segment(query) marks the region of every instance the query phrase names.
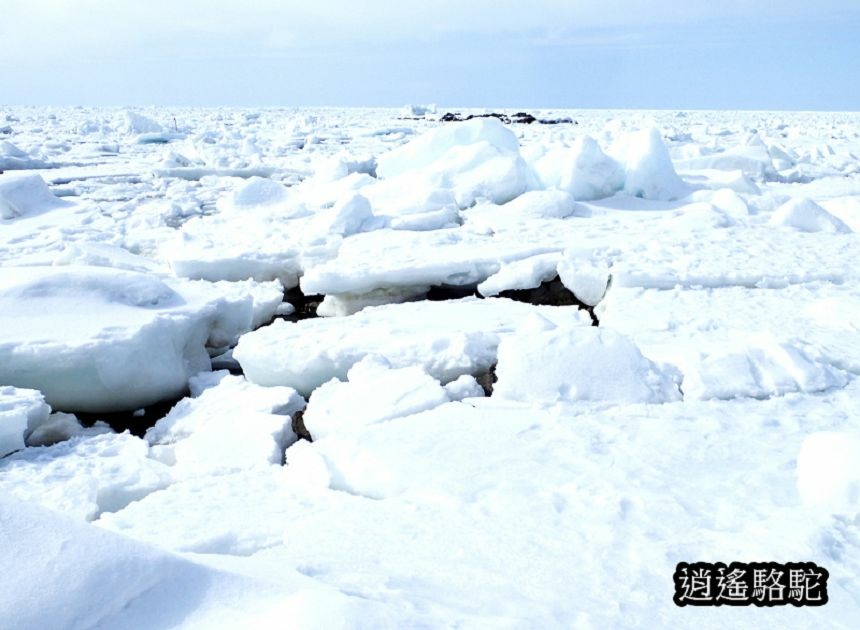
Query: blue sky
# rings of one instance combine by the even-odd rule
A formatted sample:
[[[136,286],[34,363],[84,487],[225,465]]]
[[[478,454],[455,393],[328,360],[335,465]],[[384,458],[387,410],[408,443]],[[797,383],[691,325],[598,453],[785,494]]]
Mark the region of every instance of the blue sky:
[[[759,2],[755,0],[602,0],[471,1],[309,0],[207,0],[0,0],[0,104],[181,105],[398,105],[435,102],[441,106],[524,107],[779,109],[860,110],[860,2],[845,0]]]

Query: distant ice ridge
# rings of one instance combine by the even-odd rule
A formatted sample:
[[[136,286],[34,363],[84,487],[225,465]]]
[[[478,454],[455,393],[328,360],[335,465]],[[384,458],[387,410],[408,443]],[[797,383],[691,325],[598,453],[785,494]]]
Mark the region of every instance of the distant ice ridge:
[[[576,200],[587,201],[609,197],[621,191],[632,196],[648,199],[673,200],[687,195],[691,190],[677,175],[660,133],[654,128],[623,135],[609,150],[612,156],[605,154],[596,141],[590,136],[581,136],[568,148],[531,151],[530,164],[534,171],[540,186],[549,189],[555,188],[569,192]]]
[[[251,277],[258,280],[278,279],[289,287],[302,280],[304,290],[312,293],[322,264],[334,259],[357,235],[384,230],[400,232],[427,232],[450,229],[453,237],[466,239],[476,229],[491,230],[506,219],[508,224],[531,217],[562,218],[582,212],[575,200],[595,200],[621,193],[650,200],[675,200],[692,191],[676,174],[660,134],[653,129],[632,133],[612,147],[614,158],[604,153],[592,137],[580,137],[571,148],[522,152],[516,134],[495,118],[479,118],[437,127],[370,160],[352,161],[337,156],[317,164],[315,175],[290,188],[255,177],[218,201],[219,214],[190,221],[182,227],[180,237],[162,250],[178,275],[213,280]],[[325,289],[322,293],[359,294],[400,285],[383,283],[363,288],[355,286],[345,290]],[[477,273],[472,283],[484,280],[488,274]],[[436,284],[425,280],[415,285]],[[467,222],[470,229],[459,230]]]

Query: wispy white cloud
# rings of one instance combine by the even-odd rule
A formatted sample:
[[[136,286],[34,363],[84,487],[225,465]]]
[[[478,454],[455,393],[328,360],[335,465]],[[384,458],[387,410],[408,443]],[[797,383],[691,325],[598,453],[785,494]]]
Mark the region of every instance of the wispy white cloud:
[[[120,57],[156,46],[176,51],[203,46],[215,55],[233,50],[285,50],[306,47],[378,45],[412,43],[430,43],[454,36],[493,35],[538,43],[597,45],[628,43],[649,27],[687,24],[691,29],[712,19],[773,20],[773,3],[744,0],[531,0],[527,3],[492,0],[441,0],[415,2],[408,0],[258,0],[243,2],[228,0],[3,0],[3,14],[0,20],[0,59],[40,58],[102,55]],[[781,0],[777,13],[796,17],[844,12],[860,13],[853,0]]]

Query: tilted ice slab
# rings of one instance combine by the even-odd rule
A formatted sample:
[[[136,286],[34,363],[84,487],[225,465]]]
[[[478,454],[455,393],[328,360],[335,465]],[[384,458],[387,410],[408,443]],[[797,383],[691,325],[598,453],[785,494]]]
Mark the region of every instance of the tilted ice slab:
[[[59,207],[68,206],[69,203],[56,197],[51,191],[40,175],[26,175],[24,176],[0,176],[0,220],[6,220],[50,210]],[[4,227],[1,222],[0,227]]]
[[[291,427],[291,414],[304,407],[305,402],[293,389],[286,387],[261,387],[248,382],[243,377],[230,375],[224,371],[193,376],[190,382],[193,397],[183,399],[163,418],[147,431],[145,438],[152,448],[152,457],[171,466],[174,475],[180,478],[225,472],[282,463],[284,449],[297,438]]]
[[[39,169],[48,168],[52,165],[42,159],[34,158],[10,142],[0,140],[0,171],[8,170]]]
[[[415,366],[392,369],[388,361],[377,355],[368,355],[348,370],[346,382],[332,379],[313,391],[303,417],[304,425],[315,441],[345,429],[350,430],[393,418],[417,413],[451,401],[448,392],[437,380],[429,376],[421,367]]]
[[[220,284],[160,279],[152,275],[100,267],[20,267],[4,269],[0,284],[0,382],[41,390],[54,409],[89,411],[132,410],[179,394],[186,389],[188,377],[210,367],[207,346],[216,348],[232,344],[239,335],[270,319],[282,297],[280,285]]]
[[[658,130],[652,128],[631,133],[619,138],[612,150],[625,167],[624,192],[632,196],[648,199],[673,200],[681,198],[690,193],[690,188],[677,174],[667,149]]]
[[[608,197],[624,188],[625,174],[623,166],[616,160],[606,155],[594,139],[587,135],[578,137],[570,148],[546,150],[538,149],[536,154],[532,155],[529,163],[543,188],[556,188],[569,193],[577,200],[590,200]]]
[[[478,283],[497,272],[503,262],[558,250],[560,248],[527,241],[518,243],[514,239],[496,238],[459,228],[426,232],[406,232],[390,230],[380,230],[355,236],[345,241],[334,259],[308,269],[299,283],[306,294],[363,294],[379,288],[448,285],[460,286]]]
[[[445,383],[465,374],[477,374],[487,370],[495,361],[497,347],[502,337],[512,332],[534,312],[556,323],[587,326],[591,323],[588,316],[574,307],[541,307],[504,299],[466,299],[441,302],[416,302],[367,308],[351,316],[340,318],[310,319],[292,323],[281,320],[241,337],[234,353],[249,380],[260,385],[287,385],[307,396],[316,388],[332,378],[345,379],[350,368],[368,354],[381,355],[394,367],[421,366],[428,374]]]

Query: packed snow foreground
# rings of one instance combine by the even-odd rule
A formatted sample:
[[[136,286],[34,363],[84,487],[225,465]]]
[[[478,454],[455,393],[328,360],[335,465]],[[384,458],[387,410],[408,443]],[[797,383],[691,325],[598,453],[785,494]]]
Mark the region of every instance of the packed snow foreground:
[[[491,116],[446,124],[434,105],[394,110],[146,110],[0,108],[0,375],[0,624],[16,629],[216,627],[375,628],[438,627],[487,628],[856,627],[860,612],[860,115],[687,112],[536,112],[537,119],[576,123],[506,125]],[[815,562],[829,571],[829,604],[819,607],[677,607],[672,601],[677,562]]]

